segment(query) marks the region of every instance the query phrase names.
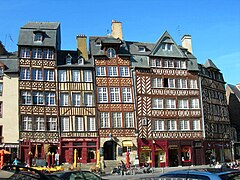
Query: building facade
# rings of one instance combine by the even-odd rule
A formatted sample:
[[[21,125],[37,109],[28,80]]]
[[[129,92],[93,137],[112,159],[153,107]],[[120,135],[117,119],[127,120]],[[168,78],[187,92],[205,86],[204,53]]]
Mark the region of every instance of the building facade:
[[[86,36],[82,35],[77,36],[78,49],[75,51],[58,51],[58,58],[57,66],[58,76],[58,92],[59,106],[60,132],[60,156],[61,162],[66,162],[70,164],[74,163],[74,153],[76,153],[77,161],[79,163],[91,163],[96,162],[97,152],[99,144],[98,134],[97,130],[96,113],[95,93],[94,84],[95,84],[94,77],[94,68],[92,59],[88,58],[86,42]]]
[[[107,36],[99,37],[90,37],[90,51],[95,64],[96,90],[97,114],[98,123],[99,141],[100,154],[104,160],[116,160],[118,161],[126,159],[126,153],[130,151],[130,157],[133,161],[137,154],[137,146],[135,134],[136,127],[134,103],[134,98],[133,93],[134,93],[132,77],[130,66],[130,57],[126,45],[122,39],[121,22],[112,21],[112,34]]]
[[[200,99],[200,95],[198,83],[198,71],[196,59],[187,49],[181,47],[176,44],[167,31],[160,38],[157,43],[153,43],[127,42],[130,47],[132,65],[135,69],[136,108],[139,134],[138,141],[138,146],[139,160],[140,164],[149,163],[154,167],[177,166],[197,164],[203,164],[203,159],[200,157],[204,154],[201,146],[203,138],[203,134]]]
[[[12,159],[18,156],[19,148],[19,136],[18,115],[18,78],[19,80],[18,73],[18,62],[17,55],[12,53],[8,53],[0,41],[0,138],[0,149],[4,149],[12,154]]]
[[[30,163],[28,164],[36,163],[32,161],[39,158],[44,160],[49,155],[56,154],[59,147],[59,128],[58,115],[59,115],[57,103],[57,85],[56,81],[57,75],[56,70],[57,52],[60,48],[61,41],[60,36],[60,23],[42,22],[30,22],[20,28],[18,43],[19,71],[20,69],[19,88],[19,126],[20,135],[19,133],[20,145],[20,156],[21,160]]]
[[[232,145],[231,140],[233,139],[230,125],[230,121],[228,108],[227,103],[225,86],[225,82],[222,74],[215,64],[209,58],[204,65],[199,65],[199,76],[201,84],[200,88],[201,92],[203,107],[202,107],[204,122],[204,127],[205,135],[204,139],[205,159],[205,163],[208,164],[210,159],[211,154],[216,157],[216,161],[223,162],[228,162],[233,160],[232,154],[231,149],[232,151]]]

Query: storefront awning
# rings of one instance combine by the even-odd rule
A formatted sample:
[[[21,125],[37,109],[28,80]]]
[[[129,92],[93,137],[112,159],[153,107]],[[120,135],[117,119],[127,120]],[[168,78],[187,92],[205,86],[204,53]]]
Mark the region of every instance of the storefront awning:
[[[123,143],[122,141],[123,147],[132,147],[133,146],[133,142],[129,140],[127,141],[123,141]]]

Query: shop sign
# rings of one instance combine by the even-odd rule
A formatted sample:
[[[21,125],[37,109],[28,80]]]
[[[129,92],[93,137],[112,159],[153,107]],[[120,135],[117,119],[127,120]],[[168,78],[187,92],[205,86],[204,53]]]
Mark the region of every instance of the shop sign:
[[[152,149],[148,146],[143,146],[142,145],[141,150],[150,150]]]
[[[171,149],[175,149],[179,147],[176,145],[169,145],[168,148]]]

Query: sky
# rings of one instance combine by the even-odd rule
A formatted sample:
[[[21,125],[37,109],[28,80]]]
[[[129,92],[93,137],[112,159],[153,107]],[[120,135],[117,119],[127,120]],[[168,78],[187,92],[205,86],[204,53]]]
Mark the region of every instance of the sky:
[[[207,59],[211,59],[222,73],[227,84],[235,85],[240,83],[240,0],[86,0],[43,0],[39,1],[29,0],[0,0],[0,39],[8,51],[12,52],[17,50],[17,46],[19,29],[28,22],[60,22],[61,26],[61,48],[65,50],[76,50],[76,36],[84,33],[87,37],[92,36],[103,36],[111,33],[111,21],[116,20],[122,22],[123,34],[124,40],[133,41],[156,43],[164,32],[168,31],[177,44],[181,45],[181,37],[186,34],[191,35],[193,52],[194,56],[197,57],[198,63],[204,64]]]

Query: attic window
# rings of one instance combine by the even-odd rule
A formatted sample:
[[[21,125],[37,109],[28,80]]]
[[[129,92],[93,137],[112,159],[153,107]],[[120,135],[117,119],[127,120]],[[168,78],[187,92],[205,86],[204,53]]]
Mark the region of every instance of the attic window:
[[[139,52],[146,52],[146,48],[143,46],[139,46],[138,48]]]
[[[170,43],[163,43],[162,45],[162,49],[165,51],[172,51],[172,44]]]
[[[66,64],[71,64],[72,57],[69,53],[66,57]]]
[[[107,57],[110,58],[115,58],[116,56],[116,52],[114,48],[108,48],[107,51]]]
[[[80,65],[84,65],[84,58],[81,56],[79,56],[78,61],[79,66]]]
[[[101,42],[96,42],[95,46],[101,46]]]
[[[42,42],[43,40],[43,34],[41,33],[36,33],[34,37],[34,41],[37,42]]]

